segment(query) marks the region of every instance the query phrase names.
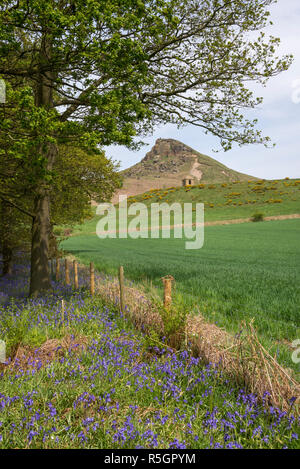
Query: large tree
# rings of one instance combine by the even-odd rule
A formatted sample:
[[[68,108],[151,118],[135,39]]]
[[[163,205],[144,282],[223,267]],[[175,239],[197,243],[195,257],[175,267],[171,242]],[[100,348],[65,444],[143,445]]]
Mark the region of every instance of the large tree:
[[[49,288],[48,253],[50,226],[50,208],[51,176],[58,152],[58,145],[73,143],[88,148],[115,143],[132,145],[134,136],[151,131],[156,124],[171,122],[181,125],[191,123],[217,135],[225,149],[229,149],[234,141],[243,144],[269,141],[255,128],[255,122],[248,121],[241,114],[241,108],[253,108],[262,101],[253,97],[247,86],[248,81],[266,82],[269,78],[288,68],[291,57],[275,58],[275,50],[279,40],[274,38],[266,39],[261,29],[268,23],[268,7],[274,0],[109,0],[3,0],[0,7],[0,77],[17,80],[20,86],[24,83],[23,93],[11,97],[18,104],[21,121],[18,134],[14,132],[13,119],[0,125],[0,130],[14,140],[21,158],[32,168],[30,183],[34,196],[31,262],[31,294],[35,295]]]
[[[56,255],[58,248],[57,240],[53,232],[56,225],[71,225],[81,223],[93,214],[91,200],[106,202],[110,200],[115,189],[121,186],[121,180],[117,164],[106,157],[104,151],[84,151],[74,146],[60,146],[51,176],[51,189],[49,195],[51,206],[50,220],[51,224],[51,239],[49,257]],[[4,143],[0,151],[0,251],[2,255],[3,265],[2,274],[6,275],[12,272],[13,254],[19,249],[27,248],[30,242],[30,235],[33,216],[34,196],[27,188],[30,175],[27,168],[21,166],[18,157],[8,156],[8,145]]]

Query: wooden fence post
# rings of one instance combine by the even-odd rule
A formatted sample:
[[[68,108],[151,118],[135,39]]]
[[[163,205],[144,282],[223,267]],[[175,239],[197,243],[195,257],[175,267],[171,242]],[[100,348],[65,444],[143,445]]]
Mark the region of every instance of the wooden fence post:
[[[54,261],[55,263],[54,258],[53,258],[50,260],[51,264],[51,275],[52,279],[54,275]]]
[[[92,261],[90,264],[90,292],[91,296],[94,296],[95,290],[95,282],[94,269],[94,265]]]
[[[65,261],[65,280],[66,284],[70,284],[69,266],[68,260],[66,258]]]
[[[172,281],[175,279],[170,275],[167,276],[162,278],[164,287],[164,308],[169,309],[171,305],[172,301]]]
[[[76,260],[75,259],[73,263],[74,267],[74,285],[75,289],[78,289],[78,265]]]
[[[119,269],[119,277],[120,295],[120,311],[123,312],[124,312],[125,306],[125,300],[124,281],[124,270],[123,266],[120,266]]]
[[[56,279],[57,283],[59,281],[60,267],[60,261],[59,257],[56,257]]]

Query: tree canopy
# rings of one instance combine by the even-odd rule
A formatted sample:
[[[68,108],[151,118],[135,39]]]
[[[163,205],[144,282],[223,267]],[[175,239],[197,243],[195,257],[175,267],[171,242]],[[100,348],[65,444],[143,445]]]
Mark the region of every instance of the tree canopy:
[[[279,39],[266,37],[262,29],[269,23],[268,7],[274,0],[109,0],[3,0],[0,6],[0,76],[9,82],[7,103],[1,105],[0,136],[9,140],[9,151],[20,159],[20,163],[28,168],[27,186],[35,196],[33,208],[31,293],[36,294],[49,287],[47,260],[50,217],[51,191],[54,183],[53,174],[59,146],[74,146],[90,151],[114,143],[135,147],[135,139],[152,131],[156,125],[171,122],[178,125],[193,124],[218,136],[224,149],[230,149],[233,143],[268,143],[268,139],[256,127],[256,121],[249,121],[242,114],[241,109],[254,108],[262,100],[254,97],[247,87],[249,80],[265,84],[269,78],[287,69],[292,61],[291,56],[275,57]]]

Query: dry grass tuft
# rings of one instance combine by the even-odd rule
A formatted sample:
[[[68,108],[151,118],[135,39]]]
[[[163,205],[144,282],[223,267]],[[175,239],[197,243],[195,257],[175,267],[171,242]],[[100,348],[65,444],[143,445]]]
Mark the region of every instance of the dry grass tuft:
[[[40,368],[60,357],[64,356],[67,351],[72,351],[72,353],[80,353],[85,350],[88,344],[88,338],[81,336],[74,337],[67,335],[61,339],[50,339],[48,340],[38,348],[34,349],[28,346],[20,345],[17,349],[16,353],[11,363],[2,366],[5,372],[17,369],[28,370],[26,369]]]
[[[146,332],[154,329],[158,332],[161,332],[163,328],[163,323],[160,315],[154,303],[145,294],[145,293],[135,288],[126,285],[126,292],[125,296],[126,310],[122,313],[128,315],[137,328]],[[96,288],[96,294],[99,294],[109,302],[115,304],[119,304],[119,294],[120,296],[119,281],[116,279],[111,281],[97,283]]]
[[[265,403],[278,407],[289,412],[292,403],[295,399],[294,408],[294,413],[299,414],[299,407],[300,385],[294,378],[291,372],[282,367],[269,353],[262,345],[252,324],[243,323],[240,334],[235,337],[230,336],[227,332],[212,324],[208,324],[200,316],[195,323],[195,318],[193,318],[192,327],[192,331],[188,335],[191,341],[193,353],[204,358],[204,360],[219,366],[232,378],[240,385],[245,386],[249,392],[253,393],[263,398]]]

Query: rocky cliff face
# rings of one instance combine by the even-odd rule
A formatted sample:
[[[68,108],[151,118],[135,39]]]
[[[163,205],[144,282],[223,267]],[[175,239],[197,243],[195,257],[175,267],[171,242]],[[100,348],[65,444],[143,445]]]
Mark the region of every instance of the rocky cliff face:
[[[179,141],[172,139],[160,139],[162,138],[156,140],[154,147],[148,152],[142,161],[145,161],[154,159],[159,160],[160,156],[165,156],[175,158],[179,156],[185,158],[183,157],[188,157],[192,154],[195,154],[195,151],[190,147],[186,145]]]
[[[164,173],[169,173],[174,174],[182,172],[189,172],[189,169],[184,170],[184,165],[192,165],[193,159],[197,158],[197,153],[193,149],[178,141],[173,139],[158,139],[153,147],[140,162],[124,172],[128,177],[139,176],[146,176],[147,174]]]

